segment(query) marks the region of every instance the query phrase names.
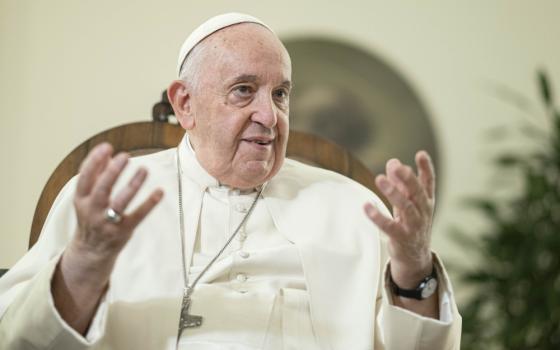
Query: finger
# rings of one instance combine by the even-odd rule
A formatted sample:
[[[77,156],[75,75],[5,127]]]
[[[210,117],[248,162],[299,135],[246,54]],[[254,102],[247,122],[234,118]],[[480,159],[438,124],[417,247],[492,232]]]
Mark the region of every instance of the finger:
[[[404,236],[405,233],[401,225],[394,220],[385,216],[376,208],[370,203],[366,203],[364,206],[364,210],[366,214],[374,224],[378,226],[385,233],[390,236]]]
[[[390,167],[387,174],[390,180],[395,183],[398,188],[403,192],[408,199],[410,199],[420,212],[427,213],[430,211],[427,195],[418,178],[412,169],[408,166],[400,164],[399,165]]]
[[[136,227],[151,211],[161,200],[163,196],[163,192],[161,189],[157,189],[135,210],[131,214],[126,217],[127,221],[127,225],[132,228]]]
[[[396,175],[396,173],[397,169],[403,166],[404,166],[400,161],[399,159],[394,158],[389,160],[386,164],[386,173],[387,177],[393,181],[400,191],[404,193],[408,196],[409,192],[405,185],[400,180]]]
[[[420,222],[420,213],[412,202],[389,181],[385,175],[378,175],[375,180],[377,186],[382,192],[392,205],[395,208],[399,209],[400,217],[408,224],[413,225]]]
[[[87,196],[91,190],[99,173],[106,167],[114,148],[108,143],[103,143],[94,147],[85,158],[80,167],[79,175],[76,192],[77,196]]]
[[[408,166],[403,164],[397,159],[393,159],[388,162],[387,167],[387,174],[388,178],[396,184],[401,187],[401,191],[404,192],[407,197],[412,197],[418,192],[422,190],[421,186],[412,169]]]
[[[415,159],[419,175],[420,182],[422,183],[429,198],[432,199],[435,197],[435,177],[436,177],[434,168],[433,163],[429,154],[425,151],[421,151],[416,154]]]
[[[126,187],[122,189],[118,195],[113,199],[111,206],[114,210],[120,213],[124,213],[128,205],[137,193],[140,188],[144,182],[147,176],[147,171],[143,168],[139,168],[136,172],[132,178],[131,178]]]
[[[112,188],[117,179],[122,172],[128,161],[129,156],[125,153],[120,153],[111,160],[106,168],[100,176],[98,181],[95,184],[92,190],[93,200],[94,202],[103,207],[107,205]]]

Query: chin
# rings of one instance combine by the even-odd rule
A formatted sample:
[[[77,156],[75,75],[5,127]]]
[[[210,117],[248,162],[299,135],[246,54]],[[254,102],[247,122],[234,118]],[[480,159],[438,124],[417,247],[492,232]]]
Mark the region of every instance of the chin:
[[[236,187],[247,189],[256,187],[261,185],[270,179],[277,172],[275,167],[267,162],[250,162],[255,164],[246,164],[244,168],[239,175],[236,182],[237,186],[233,185]]]
[[[272,177],[272,174],[268,171],[262,171],[258,172],[249,172],[243,175],[243,181],[244,187],[249,188],[253,188],[261,185],[267,181]]]

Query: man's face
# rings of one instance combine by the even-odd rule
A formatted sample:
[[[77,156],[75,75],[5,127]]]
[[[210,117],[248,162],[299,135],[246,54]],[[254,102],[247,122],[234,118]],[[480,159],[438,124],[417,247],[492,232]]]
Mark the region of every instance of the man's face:
[[[205,169],[221,183],[237,188],[244,189],[252,188],[262,184],[276,174],[284,161],[289,129],[289,96],[291,85],[291,63],[287,52],[275,35],[260,25],[249,23],[244,23],[225,28],[206,38],[206,44],[195,90],[190,92],[190,113],[195,123],[187,129],[198,160]]]

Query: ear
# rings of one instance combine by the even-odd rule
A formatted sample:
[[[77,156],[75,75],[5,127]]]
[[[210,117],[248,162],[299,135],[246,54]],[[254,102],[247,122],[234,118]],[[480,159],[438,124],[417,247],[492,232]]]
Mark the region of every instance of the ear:
[[[176,117],[181,126],[186,130],[189,130],[193,128],[195,124],[191,106],[191,95],[189,89],[184,81],[180,80],[174,80],[170,85],[167,90],[168,98],[173,108]]]

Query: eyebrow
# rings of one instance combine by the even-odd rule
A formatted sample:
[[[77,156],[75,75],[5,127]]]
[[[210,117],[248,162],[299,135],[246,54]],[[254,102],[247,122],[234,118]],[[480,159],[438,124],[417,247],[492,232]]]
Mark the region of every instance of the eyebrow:
[[[258,78],[256,75],[244,74],[242,74],[232,79],[232,84],[235,84],[241,82],[257,82]]]
[[[232,79],[230,85],[233,85],[242,82],[250,82],[255,83],[258,81],[258,77],[256,75],[246,74],[242,74]],[[292,84],[290,80],[284,80],[280,85],[284,86],[289,89],[291,89],[292,88]]]
[[[291,81],[290,80],[286,80],[280,85],[287,87],[285,88],[292,89],[293,87],[293,85]]]

